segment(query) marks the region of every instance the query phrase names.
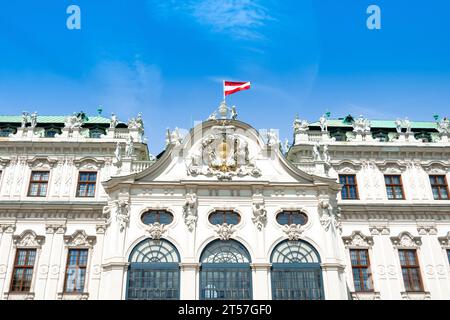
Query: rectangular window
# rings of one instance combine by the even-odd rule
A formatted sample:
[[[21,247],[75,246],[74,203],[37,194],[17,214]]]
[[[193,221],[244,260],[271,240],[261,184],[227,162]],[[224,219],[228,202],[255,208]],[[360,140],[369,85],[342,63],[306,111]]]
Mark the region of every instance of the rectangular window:
[[[369,255],[367,249],[351,249],[350,253],[352,268],[353,277],[355,289],[356,292],[369,292],[373,291],[372,275],[371,273]]]
[[[341,193],[343,201],[344,200],[348,200],[346,199],[355,200],[359,199],[357,187],[357,184],[356,175],[339,175],[340,184],[342,184],[343,185]]]
[[[95,195],[96,183],[97,177],[97,173],[95,172],[80,172],[79,175],[77,190],[77,197],[94,197]]]
[[[30,183],[29,185],[28,196],[33,197],[46,197],[47,193],[49,177],[49,172],[47,171],[33,171],[31,174]]]
[[[390,200],[403,200],[405,199],[403,189],[401,176],[399,175],[385,175],[385,181],[388,198]]]
[[[417,254],[416,250],[411,250],[399,249],[399,255],[403,278],[406,292],[407,291],[419,292],[423,291],[423,287],[421,278],[420,273],[420,267],[418,263]]]
[[[82,293],[84,290],[88,253],[88,249],[70,249],[68,253],[65,278],[64,292],[69,293]]]
[[[449,263],[450,266],[450,249],[447,250],[447,255]]]
[[[449,200],[449,194],[447,182],[445,175],[431,175],[429,176],[433,194],[435,200]]]
[[[32,278],[36,255],[36,249],[18,249],[16,253],[12,278],[11,285],[11,292],[29,292],[31,287]]]

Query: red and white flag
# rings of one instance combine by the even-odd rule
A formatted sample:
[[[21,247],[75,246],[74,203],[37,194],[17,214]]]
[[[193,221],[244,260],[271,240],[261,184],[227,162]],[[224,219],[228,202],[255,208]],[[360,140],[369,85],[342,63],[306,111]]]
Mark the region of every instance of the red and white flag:
[[[237,92],[250,89],[251,85],[251,83],[249,82],[238,82],[224,81],[224,98],[227,96]]]

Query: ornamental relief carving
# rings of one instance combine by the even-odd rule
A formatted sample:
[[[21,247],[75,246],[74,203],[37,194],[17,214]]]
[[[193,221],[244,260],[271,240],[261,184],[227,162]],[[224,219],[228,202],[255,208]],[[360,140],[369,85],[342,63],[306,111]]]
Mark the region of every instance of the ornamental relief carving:
[[[225,224],[220,225],[216,225],[215,228],[216,233],[219,238],[219,239],[224,241],[226,240],[230,240],[235,231],[235,226],[224,223]]]
[[[155,224],[151,224],[147,225],[147,232],[150,238],[156,240],[157,240],[161,239],[164,232],[166,231],[165,226],[164,224],[161,224],[157,222],[153,223]]]
[[[185,203],[183,207],[183,218],[188,229],[191,233],[195,228],[197,223],[198,217],[197,208],[198,210],[198,198],[196,194],[194,193],[186,193]]]
[[[17,235],[13,236],[13,242],[15,246],[20,247],[36,247],[40,248],[43,244],[45,239],[45,236],[38,236],[34,231],[30,230],[25,230],[21,235]]]
[[[261,231],[266,224],[267,222],[267,211],[265,208],[265,204],[264,200],[260,201],[255,201],[253,204],[253,215],[252,220],[258,230]]]
[[[249,146],[247,141],[235,133],[235,126],[216,126],[211,129],[213,133],[202,139],[200,149],[186,160],[187,171],[188,175],[197,176],[201,175],[210,177],[215,176],[220,180],[230,180],[234,177],[241,177],[250,176],[257,177],[261,176],[261,171],[256,166],[254,161],[250,156]]]
[[[341,217],[341,210],[339,207],[333,208],[333,207],[328,200],[320,200],[318,205],[318,209],[320,218],[320,222],[326,231],[327,231],[332,227],[340,233],[342,232]]]
[[[369,236],[365,236],[361,231],[353,231],[351,235],[350,236],[342,237],[343,241],[346,246],[363,247],[370,247],[374,245],[373,237]]]
[[[120,232],[123,232],[128,225],[130,217],[130,206],[128,201],[120,200],[113,200],[111,204],[103,208],[103,216],[107,221],[108,226],[113,218],[118,222],[120,228]]]
[[[296,241],[301,240],[303,233],[305,229],[302,225],[291,224],[289,225],[284,225],[282,229],[283,231],[287,236],[289,241]]]
[[[88,236],[85,232],[84,230],[78,230],[73,233],[73,234],[68,236],[64,236],[64,241],[67,246],[72,247],[91,247],[95,244],[96,240],[96,236]]]
[[[399,236],[395,237],[391,237],[392,244],[397,247],[406,248],[417,248],[421,246],[422,242],[420,237],[416,237],[412,236],[409,232],[404,232],[399,234]]]

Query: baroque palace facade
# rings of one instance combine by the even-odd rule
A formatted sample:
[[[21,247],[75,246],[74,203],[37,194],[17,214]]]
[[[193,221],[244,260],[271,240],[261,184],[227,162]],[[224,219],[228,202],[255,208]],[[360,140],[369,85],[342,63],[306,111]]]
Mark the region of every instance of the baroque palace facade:
[[[289,299],[450,299],[450,205],[448,185],[450,163],[449,120],[436,118],[436,122],[374,121],[349,116],[334,120],[324,115],[315,123],[294,119],[294,143],[282,147],[275,130],[258,131],[237,119],[237,112],[222,103],[217,111],[183,137],[178,130],[168,131],[165,151],[153,158],[148,152],[141,115],[122,124],[114,114],[109,120],[101,116],[88,117],[81,113],[67,117],[30,115],[0,117],[0,299],[230,299],[234,300]]]

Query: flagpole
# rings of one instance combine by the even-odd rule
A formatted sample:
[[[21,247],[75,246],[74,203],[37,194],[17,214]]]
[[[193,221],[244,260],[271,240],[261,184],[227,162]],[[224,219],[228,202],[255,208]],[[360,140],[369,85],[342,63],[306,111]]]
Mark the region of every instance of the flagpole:
[[[223,100],[226,104],[226,100],[225,87],[225,80],[223,80]]]

